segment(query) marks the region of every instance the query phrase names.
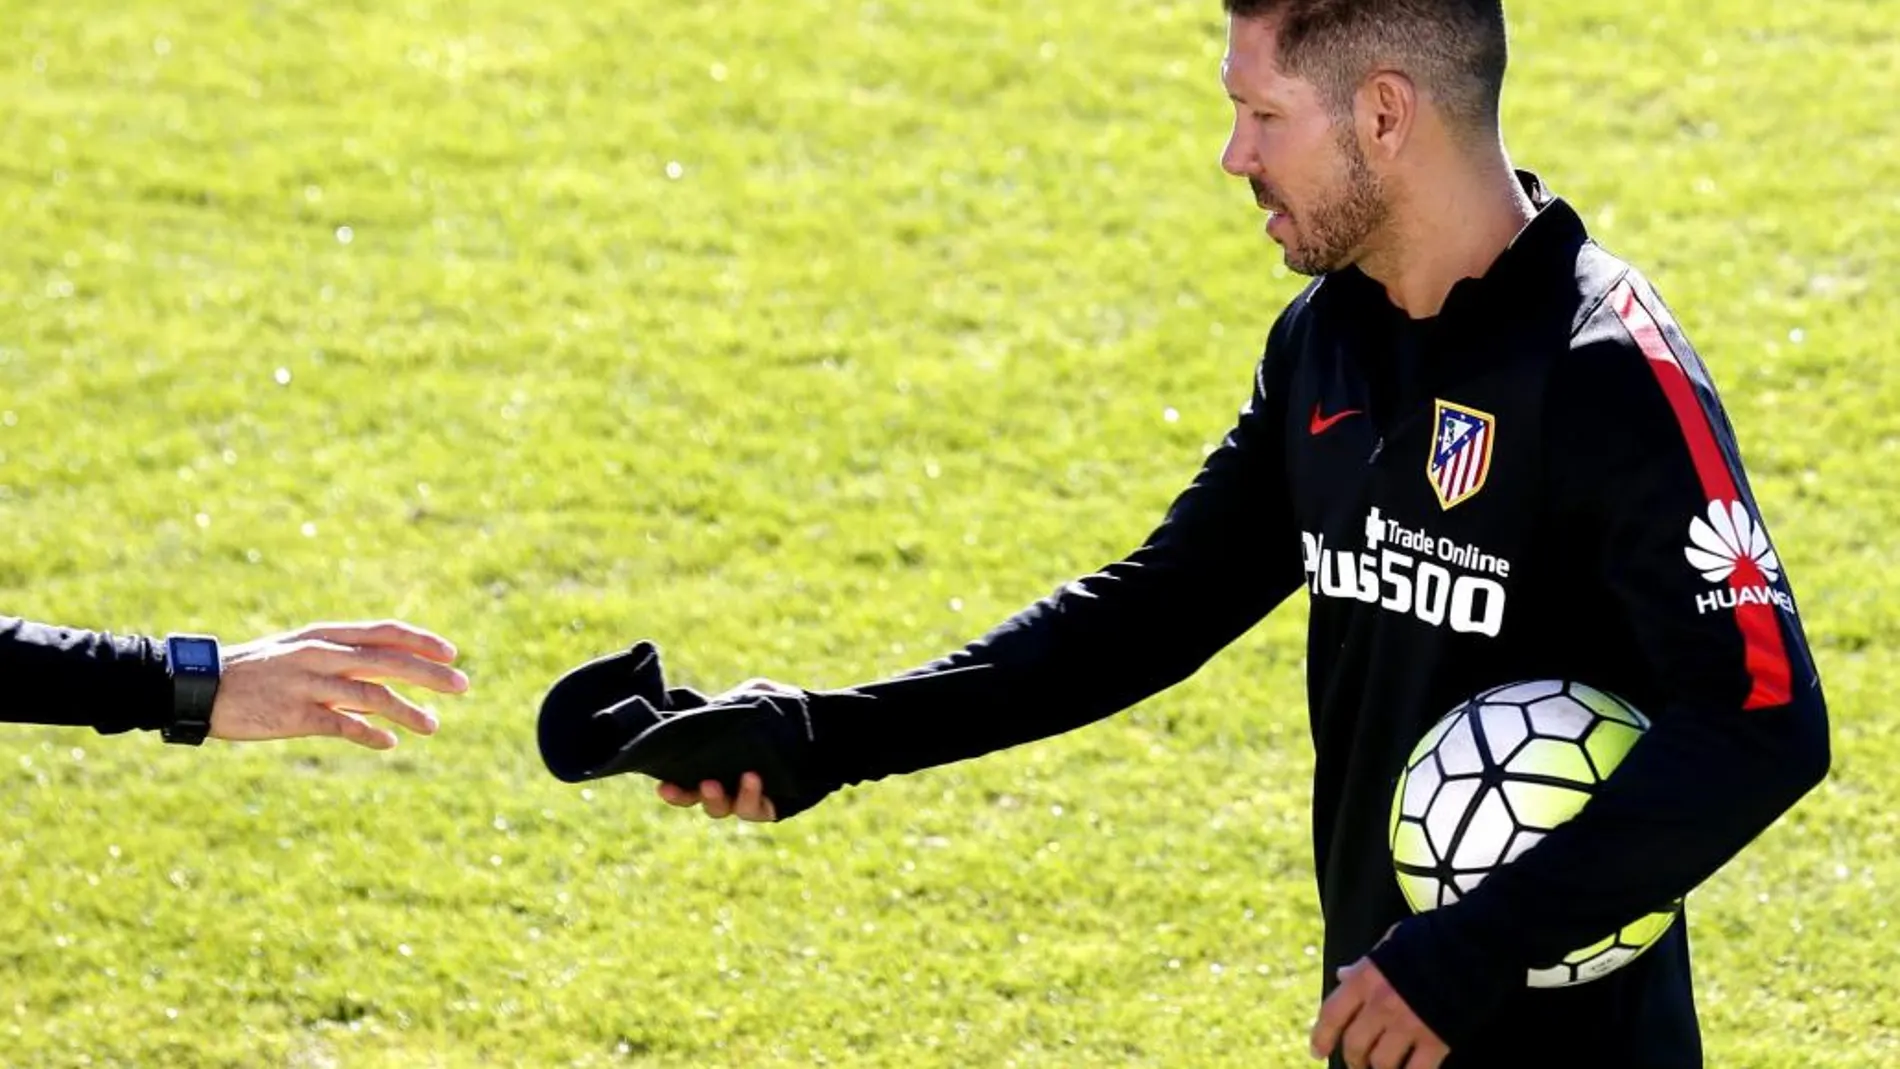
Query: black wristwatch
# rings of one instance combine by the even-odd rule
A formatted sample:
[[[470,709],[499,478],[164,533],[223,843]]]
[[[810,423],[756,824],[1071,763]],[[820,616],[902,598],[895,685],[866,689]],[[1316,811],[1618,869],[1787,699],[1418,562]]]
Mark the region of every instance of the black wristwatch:
[[[170,723],[161,729],[161,737],[168,743],[199,746],[208,735],[212,710],[221,677],[222,658],[218,640],[212,636],[188,634],[171,634],[166,637],[168,673],[172,686],[173,717]]]

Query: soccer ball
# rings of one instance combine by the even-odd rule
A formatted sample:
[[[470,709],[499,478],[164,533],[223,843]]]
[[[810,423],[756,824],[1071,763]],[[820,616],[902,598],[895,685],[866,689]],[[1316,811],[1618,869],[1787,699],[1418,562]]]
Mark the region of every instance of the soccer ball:
[[[1409,756],[1392,801],[1389,837],[1398,883],[1411,909],[1420,912],[1450,904],[1479,884],[1491,870],[1511,862],[1559,824],[1575,815],[1649,727],[1648,718],[1616,697],[1575,681],[1537,680],[1492,688],[1456,707],[1428,731]],[[1599,978],[1627,964],[1662,937],[1679,914],[1679,901],[1527,974],[1531,987],[1564,987]]]

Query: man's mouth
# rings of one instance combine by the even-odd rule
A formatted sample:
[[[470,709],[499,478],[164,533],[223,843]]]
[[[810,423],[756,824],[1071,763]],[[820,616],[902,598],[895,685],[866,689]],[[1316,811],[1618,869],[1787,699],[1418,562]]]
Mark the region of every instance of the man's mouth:
[[[1284,215],[1288,213],[1286,209],[1269,197],[1265,189],[1257,182],[1251,182],[1257,206],[1263,211],[1274,214]]]

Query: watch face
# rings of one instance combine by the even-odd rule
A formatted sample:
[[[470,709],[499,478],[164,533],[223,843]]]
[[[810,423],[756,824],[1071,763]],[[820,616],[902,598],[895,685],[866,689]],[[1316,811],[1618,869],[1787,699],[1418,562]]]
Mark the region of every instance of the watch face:
[[[218,667],[217,656],[213,644],[201,641],[183,641],[174,644],[171,653],[173,663],[180,668],[196,670],[209,670]]]

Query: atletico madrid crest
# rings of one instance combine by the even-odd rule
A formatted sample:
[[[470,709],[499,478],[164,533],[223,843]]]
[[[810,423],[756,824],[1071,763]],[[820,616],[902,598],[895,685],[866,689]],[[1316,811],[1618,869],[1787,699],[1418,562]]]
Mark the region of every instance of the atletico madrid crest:
[[[1428,477],[1443,509],[1448,509],[1477,493],[1482,487],[1488,473],[1494,444],[1496,418],[1491,414],[1443,400],[1435,400],[1435,433],[1428,463]]]

